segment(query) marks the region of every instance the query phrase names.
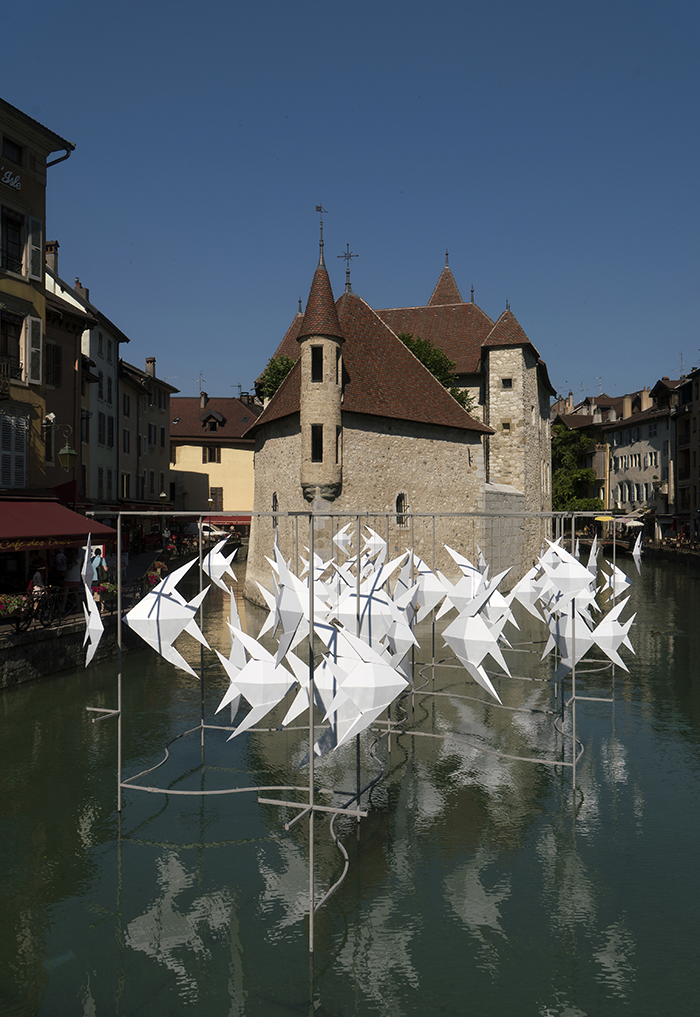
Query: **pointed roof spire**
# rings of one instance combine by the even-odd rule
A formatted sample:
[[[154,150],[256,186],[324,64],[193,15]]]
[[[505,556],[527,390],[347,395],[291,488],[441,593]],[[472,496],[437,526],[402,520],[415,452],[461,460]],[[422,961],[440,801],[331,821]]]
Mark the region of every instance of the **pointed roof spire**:
[[[449,253],[446,250],[446,265],[442,271],[436,286],[428,303],[429,306],[452,304],[461,304],[463,301],[460,293],[448,264]]]
[[[297,342],[312,335],[322,335],[340,339],[344,338],[338,319],[337,311],[327,270],[323,260],[323,249],[321,245],[321,258],[314,274],[303,320],[300,330],[297,336]]]

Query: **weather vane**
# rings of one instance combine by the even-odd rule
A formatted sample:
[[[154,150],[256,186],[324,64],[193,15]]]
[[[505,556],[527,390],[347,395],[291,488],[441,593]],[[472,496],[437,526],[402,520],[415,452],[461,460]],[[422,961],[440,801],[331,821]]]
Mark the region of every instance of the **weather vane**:
[[[316,211],[320,217],[320,238],[318,245],[320,248],[320,257],[317,262],[324,265],[324,212],[328,217],[328,208],[324,208],[323,204],[316,204]]]

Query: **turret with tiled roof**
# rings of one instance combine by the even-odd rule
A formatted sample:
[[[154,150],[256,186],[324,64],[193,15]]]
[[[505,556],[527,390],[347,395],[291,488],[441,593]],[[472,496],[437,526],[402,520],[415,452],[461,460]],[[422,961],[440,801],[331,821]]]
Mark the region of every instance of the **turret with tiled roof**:
[[[303,321],[297,337],[301,354],[298,368],[301,439],[301,485],[305,497],[309,500],[319,497],[332,502],[339,494],[342,484],[342,464],[339,452],[342,417],[341,413],[342,381],[341,347],[344,340],[328,275],[323,256],[323,237],[321,232],[319,262],[314,275]]]

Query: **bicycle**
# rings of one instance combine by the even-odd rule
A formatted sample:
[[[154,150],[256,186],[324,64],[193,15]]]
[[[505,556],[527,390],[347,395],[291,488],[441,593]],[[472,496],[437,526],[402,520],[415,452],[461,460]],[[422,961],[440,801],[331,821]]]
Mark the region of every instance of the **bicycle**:
[[[17,633],[28,630],[32,622],[36,620],[44,627],[49,627],[54,619],[56,606],[46,587],[35,587],[26,594],[24,606],[15,619],[15,628]]]

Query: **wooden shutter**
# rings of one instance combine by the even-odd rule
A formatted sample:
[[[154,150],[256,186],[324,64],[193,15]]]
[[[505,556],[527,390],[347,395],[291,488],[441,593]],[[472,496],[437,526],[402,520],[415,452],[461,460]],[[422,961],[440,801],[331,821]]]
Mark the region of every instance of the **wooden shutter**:
[[[27,454],[28,418],[0,415],[0,485],[7,488],[25,488],[27,484],[26,470]]]
[[[27,317],[28,341],[28,373],[27,378],[30,383],[40,384],[42,379],[42,323],[41,318]]]
[[[29,251],[29,277],[43,282],[44,249],[43,251],[43,222],[37,219],[30,218]]]

